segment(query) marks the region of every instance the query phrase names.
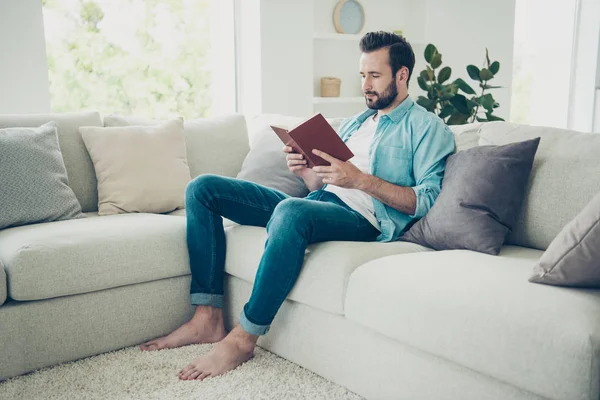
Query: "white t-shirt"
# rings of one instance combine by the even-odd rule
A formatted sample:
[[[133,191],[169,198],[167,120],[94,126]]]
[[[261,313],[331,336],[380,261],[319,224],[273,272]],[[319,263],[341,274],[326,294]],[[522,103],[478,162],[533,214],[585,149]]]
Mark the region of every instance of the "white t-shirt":
[[[349,160],[363,172],[370,174],[369,149],[377,127],[377,123],[370,116],[348,140],[346,144],[355,156]],[[374,226],[380,230],[379,224],[375,216],[373,204],[371,196],[361,190],[344,188],[330,184],[326,186],[324,190],[334,193],[345,203],[363,216]]]

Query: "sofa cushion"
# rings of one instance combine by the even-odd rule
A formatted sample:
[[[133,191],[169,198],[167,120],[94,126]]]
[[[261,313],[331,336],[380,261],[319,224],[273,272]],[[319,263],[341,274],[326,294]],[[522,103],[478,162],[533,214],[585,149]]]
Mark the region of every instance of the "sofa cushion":
[[[543,396],[555,399],[576,399],[590,398],[580,393],[594,389],[598,382],[600,349],[600,290],[572,289],[533,284],[527,281],[533,266],[541,255],[542,251],[510,246],[504,248],[498,257],[464,250],[445,251],[385,257],[362,265],[350,276],[345,305],[346,317],[401,342]]]
[[[484,122],[477,122],[461,125],[450,125],[449,127],[452,132],[454,136],[455,142],[455,152],[466,150],[473,147],[478,146],[479,138],[479,131]]]
[[[4,266],[1,260],[0,261],[0,305],[4,304],[7,298],[7,286],[6,275],[5,271]]]
[[[155,126],[97,127],[81,127],[80,132],[93,161],[98,182],[98,211],[100,215],[107,215],[132,212],[153,213],[169,212],[185,206],[184,192],[191,179],[186,154],[185,140],[182,119],[174,119]]]
[[[270,125],[290,129],[302,122],[305,118],[287,116],[276,114],[262,114],[248,120],[248,133],[250,141],[250,150],[243,163],[237,178],[257,183],[283,192],[293,197],[303,197],[310,193],[302,179],[293,174],[287,167],[286,154],[282,151],[283,144]],[[337,132],[344,119],[345,118],[331,118],[326,119]]]
[[[8,279],[8,295],[17,301],[36,300],[89,292],[126,285],[189,274],[189,262],[186,243],[185,219],[153,214],[120,214],[109,216],[93,217],[10,228],[0,232],[0,260],[4,263]]]
[[[563,286],[600,288],[600,192],[592,200],[575,219],[568,223],[565,227],[553,241],[535,266],[529,281],[538,283]]]
[[[56,126],[55,122],[50,122],[38,128],[8,128],[0,129],[0,200],[0,229],[28,224],[63,220],[83,217],[80,204],[69,185],[66,170],[57,139]]]
[[[38,127],[50,121],[55,121],[57,125],[57,132],[60,147],[68,177],[69,184],[79,201],[83,212],[96,211],[98,203],[97,199],[96,178],[93,165],[82,139],[78,131],[79,126],[103,126],[98,112],[79,112],[77,113],[43,114],[5,115],[0,115],[0,128],[15,127]]]
[[[332,313],[344,315],[344,301],[347,283],[350,275],[356,268],[365,262],[392,254],[398,254],[431,250],[416,244],[401,242],[380,243],[331,241],[309,245],[306,252],[303,268],[295,285],[288,296],[289,299]],[[225,271],[230,274],[253,284],[267,236],[265,228],[237,225],[226,230],[226,262]]]
[[[598,154],[600,154],[600,135],[559,129],[512,124],[504,122],[484,123],[479,132],[481,145],[494,144],[503,144],[541,137],[541,141],[536,155],[526,196],[518,219],[513,231],[507,238],[506,243],[545,250],[566,224],[570,221],[589,203],[596,193],[600,192],[600,164]]]
[[[514,224],[522,203],[535,155],[540,138],[499,146],[479,146],[455,153],[448,158],[441,192],[429,212],[412,226],[400,239],[419,244],[438,250],[467,249],[497,255]]]
[[[249,142],[245,117],[240,114],[233,114],[216,117],[188,120],[184,121],[184,132],[186,140],[186,147],[187,157],[192,179],[201,174],[209,173],[231,177],[235,177],[240,170],[243,161],[249,150]],[[109,127],[136,125],[158,125],[164,121],[158,120],[146,119],[133,116],[109,115],[104,118],[104,126]]]

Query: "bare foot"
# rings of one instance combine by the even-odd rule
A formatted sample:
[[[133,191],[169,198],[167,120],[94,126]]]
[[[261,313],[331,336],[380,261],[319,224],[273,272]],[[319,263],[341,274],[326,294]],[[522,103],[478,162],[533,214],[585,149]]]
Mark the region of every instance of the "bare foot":
[[[202,380],[208,377],[215,377],[233,369],[252,358],[256,342],[259,337],[247,333],[238,325],[222,341],[218,342],[208,354],[200,356],[193,360],[190,364],[180,371],[178,375],[181,380]]]
[[[180,347],[191,344],[212,343],[222,340],[226,335],[223,322],[222,310],[203,306],[199,306],[193,318],[170,334],[147,342],[139,346],[140,350],[145,351],[150,351]]]

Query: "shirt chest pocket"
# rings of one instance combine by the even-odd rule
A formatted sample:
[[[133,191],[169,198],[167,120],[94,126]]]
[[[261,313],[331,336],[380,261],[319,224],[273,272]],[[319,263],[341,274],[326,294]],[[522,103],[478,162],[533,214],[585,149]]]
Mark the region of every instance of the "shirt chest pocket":
[[[389,146],[381,146],[378,150],[376,175],[383,179],[395,184],[402,185],[408,185],[410,181],[412,181],[411,177],[413,173],[413,155],[411,151],[403,147]]]

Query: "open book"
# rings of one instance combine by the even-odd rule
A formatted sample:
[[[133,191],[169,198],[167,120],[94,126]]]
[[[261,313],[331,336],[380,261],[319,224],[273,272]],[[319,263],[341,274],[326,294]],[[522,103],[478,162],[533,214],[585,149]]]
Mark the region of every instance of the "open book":
[[[291,146],[294,152],[302,154],[307,161],[307,168],[323,165],[327,166],[331,164],[312,152],[313,149],[320,150],[342,161],[346,161],[355,156],[342,140],[333,128],[320,113],[318,113],[289,130],[275,126],[270,126],[286,146]]]

